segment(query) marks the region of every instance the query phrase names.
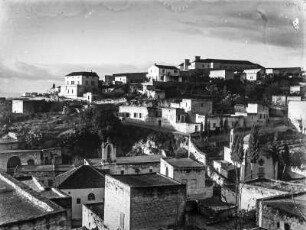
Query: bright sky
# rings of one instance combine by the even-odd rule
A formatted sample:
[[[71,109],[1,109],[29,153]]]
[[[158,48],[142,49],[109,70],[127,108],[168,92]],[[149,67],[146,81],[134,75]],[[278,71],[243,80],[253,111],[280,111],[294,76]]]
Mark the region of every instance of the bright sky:
[[[305,66],[306,60],[304,56],[305,48],[304,44],[305,40],[304,34],[306,5],[303,0],[274,0],[270,1],[262,0],[161,0],[128,0],[116,1],[98,0],[94,1],[66,0],[57,1],[53,0],[0,0],[0,95],[19,95],[23,92],[35,91],[44,92],[54,84],[64,84],[64,75],[74,71],[95,71],[101,76],[112,73],[146,71],[150,65],[156,62],[177,65],[187,58],[193,59],[196,54],[204,58],[242,59],[249,60],[267,67],[294,66]]]

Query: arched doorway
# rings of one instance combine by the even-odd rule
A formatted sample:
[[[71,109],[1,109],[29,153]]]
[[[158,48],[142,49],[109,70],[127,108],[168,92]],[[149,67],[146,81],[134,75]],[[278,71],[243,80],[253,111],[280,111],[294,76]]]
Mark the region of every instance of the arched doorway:
[[[35,163],[33,159],[29,159],[27,162],[28,165],[35,165]]]
[[[14,170],[16,167],[21,165],[21,161],[19,157],[15,156],[14,156],[10,158],[9,159],[7,163],[7,172],[10,173],[14,172]]]

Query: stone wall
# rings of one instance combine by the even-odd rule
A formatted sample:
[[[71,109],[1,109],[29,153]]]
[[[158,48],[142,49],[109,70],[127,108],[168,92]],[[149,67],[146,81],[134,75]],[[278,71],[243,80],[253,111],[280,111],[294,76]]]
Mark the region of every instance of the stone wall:
[[[166,228],[169,226],[182,225],[184,222],[184,214],[186,195],[186,190],[185,185],[179,185],[175,186],[165,186],[153,188],[133,188],[131,192],[131,229],[135,230],[139,229],[158,229],[163,227]]]
[[[291,227],[287,229],[294,230],[302,230],[306,229],[306,221],[301,221],[298,219],[294,217],[290,217],[286,215],[280,214],[277,210],[273,209],[268,206],[264,204],[261,204],[260,213],[260,217],[261,215],[260,222],[257,224],[261,227],[265,229],[274,230],[286,230],[285,225]]]
[[[120,220],[122,220],[121,223],[123,223],[125,230],[130,230],[130,187],[113,178],[107,175],[105,177],[105,194],[104,223],[108,229],[112,230],[116,230],[121,227],[120,224]]]
[[[191,157],[192,158],[203,164],[205,166],[207,166],[206,160],[206,156],[205,153],[204,153],[200,150],[199,150],[197,146],[193,143],[191,138],[189,138],[189,144],[187,149],[189,152],[189,154]]]
[[[85,205],[83,205],[82,208],[82,227],[86,227],[88,229],[92,229],[107,230],[106,225],[105,227],[103,218],[95,213],[89,208]]]

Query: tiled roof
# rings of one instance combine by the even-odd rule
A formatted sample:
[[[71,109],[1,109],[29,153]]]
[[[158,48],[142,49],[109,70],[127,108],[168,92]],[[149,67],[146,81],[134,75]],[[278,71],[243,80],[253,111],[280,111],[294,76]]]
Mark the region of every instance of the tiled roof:
[[[61,212],[66,212],[61,207],[41,196],[36,192],[31,189],[26,185],[5,173],[0,170],[0,229],[5,228],[5,225],[15,223],[21,221],[32,221],[36,218],[42,218],[43,216],[47,216],[52,213]]]
[[[69,74],[65,75],[68,76],[87,76],[96,77],[100,77],[96,74],[98,73],[92,72],[87,72],[83,71],[85,72],[73,72]]]
[[[197,162],[196,161],[189,158],[169,158],[164,160],[166,161],[171,165],[178,168],[204,168],[204,165],[201,164]]]
[[[89,165],[81,165],[65,173],[58,175],[55,179],[55,186],[60,189],[74,189],[93,188],[104,188],[105,186],[105,178],[103,174],[93,167]]]
[[[163,65],[155,64],[156,67],[164,69],[172,69],[177,70],[179,69],[175,66],[173,66]]]
[[[125,184],[129,185],[131,187],[141,188],[142,187],[153,187],[168,186],[172,186],[183,185],[178,182],[172,179],[159,174],[153,173],[150,173],[146,174],[141,174],[121,175],[113,175],[111,176]]]
[[[264,204],[272,208],[277,210],[278,212],[286,215],[292,217],[292,216],[300,218],[304,221],[305,221],[304,216],[300,213],[306,213],[306,194],[304,191],[303,193],[293,194],[289,194],[277,196],[265,199],[263,201]]]

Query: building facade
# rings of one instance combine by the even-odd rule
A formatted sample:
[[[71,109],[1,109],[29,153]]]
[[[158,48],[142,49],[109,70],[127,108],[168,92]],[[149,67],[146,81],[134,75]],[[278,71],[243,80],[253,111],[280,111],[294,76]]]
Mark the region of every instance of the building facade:
[[[178,68],[174,66],[171,66],[154,64],[154,65],[149,68],[148,71],[147,78],[151,81],[166,82],[173,81],[177,82],[181,81],[180,76],[180,72]]]

